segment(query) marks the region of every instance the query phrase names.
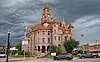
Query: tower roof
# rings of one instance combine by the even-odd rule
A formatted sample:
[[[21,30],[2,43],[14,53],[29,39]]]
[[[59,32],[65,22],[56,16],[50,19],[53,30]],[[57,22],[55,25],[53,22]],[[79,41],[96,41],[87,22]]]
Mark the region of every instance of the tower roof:
[[[71,21],[68,27],[69,28],[74,28],[73,23],[72,25]]]
[[[59,23],[59,22],[55,17],[53,22],[55,23]]]
[[[44,10],[45,9],[50,9],[48,4],[45,4]]]
[[[45,4],[43,11],[41,20],[42,22],[41,23],[49,22],[50,23],[52,19],[52,14],[48,4]]]

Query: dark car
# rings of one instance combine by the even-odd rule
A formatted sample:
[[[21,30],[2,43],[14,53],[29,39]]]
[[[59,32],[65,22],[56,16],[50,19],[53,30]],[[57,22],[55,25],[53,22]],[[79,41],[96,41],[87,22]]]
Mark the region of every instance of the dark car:
[[[69,53],[64,53],[60,54],[56,56],[54,56],[54,60],[66,59],[69,60],[73,59],[73,55]]]
[[[80,58],[97,58],[99,56],[97,54],[93,53],[82,53],[84,54],[80,54]]]

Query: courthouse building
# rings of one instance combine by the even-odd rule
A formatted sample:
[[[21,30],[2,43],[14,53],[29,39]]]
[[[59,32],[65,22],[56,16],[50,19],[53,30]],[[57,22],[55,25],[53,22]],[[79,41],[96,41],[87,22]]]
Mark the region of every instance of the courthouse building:
[[[43,54],[43,55],[48,53],[48,50],[51,44],[52,45],[53,44],[61,47],[63,53],[65,50],[63,45],[65,40],[72,39],[73,37],[73,31],[74,27],[71,22],[67,25],[66,26],[66,22],[63,18],[61,21],[59,21],[55,18],[53,19],[51,10],[48,4],[46,4],[43,9],[41,20],[40,24],[36,24],[35,26],[29,26],[28,31],[27,37],[28,41],[28,45],[26,47],[26,51],[28,51],[32,54],[35,53],[39,55]]]

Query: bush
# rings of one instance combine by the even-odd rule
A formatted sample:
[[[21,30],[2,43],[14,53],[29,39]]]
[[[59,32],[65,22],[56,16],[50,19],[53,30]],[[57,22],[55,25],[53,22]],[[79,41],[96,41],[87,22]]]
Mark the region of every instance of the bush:
[[[49,49],[49,52],[52,53],[56,53],[57,55],[61,53],[61,50],[59,46],[55,45],[51,45]]]

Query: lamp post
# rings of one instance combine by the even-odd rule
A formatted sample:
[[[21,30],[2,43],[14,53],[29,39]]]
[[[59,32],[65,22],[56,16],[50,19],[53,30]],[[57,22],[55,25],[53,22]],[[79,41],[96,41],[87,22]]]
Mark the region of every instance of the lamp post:
[[[7,53],[6,62],[8,62],[8,58],[9,52],[10,41],[9,43],[10,35],[10,29],[8,29],[8,33],[6,34],[8,34],[8,38],[7,49]]]
[[[24,49],[24,60],[25,58],[25,47],[28,43],[27,39],[26,39],[27,27],[26,25],[25,27],[25,37],[23,41],[22,40],[22,44]],[[25,25],[24,21],[23,24]]]

